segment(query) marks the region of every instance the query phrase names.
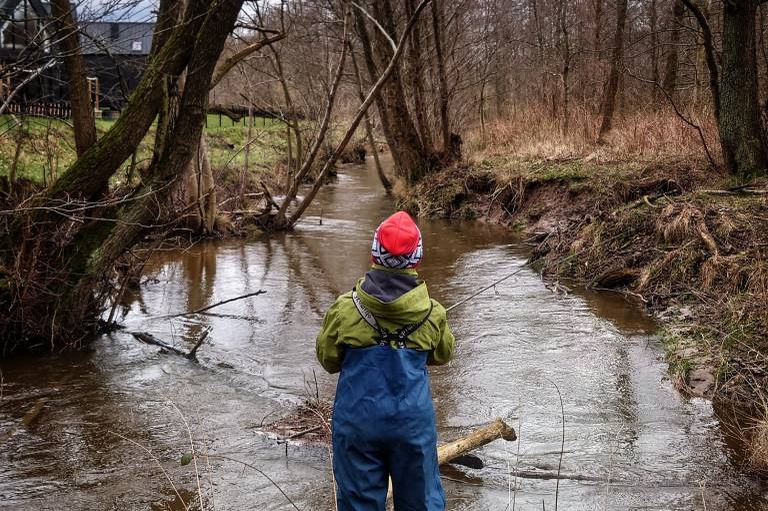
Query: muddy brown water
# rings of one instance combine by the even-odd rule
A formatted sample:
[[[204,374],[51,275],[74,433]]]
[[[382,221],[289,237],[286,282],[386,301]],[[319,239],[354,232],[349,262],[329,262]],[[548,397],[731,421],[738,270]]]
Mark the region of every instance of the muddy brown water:
[[[212,327],[211,339],[199,350],[199,365],[142,344],[123,331],[100,339],[83,353],[3,361],[0,397],[0,508],[27,510],[174,509],[199,508],[198,483],[206,509],[295,509],[257,469],[270,477],[302,510],[329,509],[333,494],[327,447],[283,444],[259,433],[259,425],[287,412],[313,388],[316,373],[321,396],[332,397],[335,378],[323,373],[314,358],[314,339],[325,309],[368,268],[370,238],[377,223],[394,210],[369,167],[346,166],[335,183],[324,188],[306,218],[291,233],[253,242],[217,242],[158,254],[148,267],[148,280],[137,293],[126,297],[120,315],[128,330],[147,331],[188,350],[204,326]],[[535,272],[527,270],[449,314],[459,344],[454,362],[431,372],[441,441],[448,441],[500,415],[518,429],[520,443],[495,442],[478,452],[487,465],[481,470],[448,468],[443,475],[449,510],[559,509],[746,510],[768,507],[763,484],[738,473],[739,458],[729,446],[729,433],[706,400],[681,398],[668,381],[653,321],[619,295],[577,292],[564,296],[553,293]],[[421,272],[434,296],[448,306],[525,263],[525,249],[505,230],[473,222],[423,221],[426,257]],[[268,293],[215,309],[218,315],[159,321],[155,316],[186,311],[260,288]],[[180,466],[181,455],[189,451],[190,434],[200,455],[197,465]]]

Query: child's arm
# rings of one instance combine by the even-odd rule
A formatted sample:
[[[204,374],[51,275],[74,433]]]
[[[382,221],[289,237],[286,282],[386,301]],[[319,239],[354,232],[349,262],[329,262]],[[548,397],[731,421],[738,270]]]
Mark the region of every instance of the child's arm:
[[[332,374],[340,371],[343,354],[343,349],[337,346],[338,333],[337,302],[329,309],[325,315],[322,327],[316,339],[316,355],[319,362],[326,371]]]
[[[455,344],[455,339],[448,325],[445,308],[437,302],[433,300],[433,310],[434,320],[439,332],[439,337],[434,348],[428,358],[428,365],[443,365],[450,361],[454,356]]]

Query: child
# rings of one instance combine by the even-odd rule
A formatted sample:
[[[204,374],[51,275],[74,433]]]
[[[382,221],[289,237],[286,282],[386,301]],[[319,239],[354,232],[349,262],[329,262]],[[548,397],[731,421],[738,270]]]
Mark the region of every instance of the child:
[[[318,361],[330,373],[340,372],[333,412],[332,434],[338,511],[384,511],[389,477],[392,481],[395,511],[443,511],[445,503],[437,461],[435,416],[426,366],[445,364],[453,357],[454,338],[447,324],[445,308],[428,295],[426,284],[420,280],[415,269],[422,260],[421,232],[407,213],[399,212],[386,219],[375,232],[372,249],[372,268],[357,283],[354,290],[339,297],[326,314],[316,345]]]

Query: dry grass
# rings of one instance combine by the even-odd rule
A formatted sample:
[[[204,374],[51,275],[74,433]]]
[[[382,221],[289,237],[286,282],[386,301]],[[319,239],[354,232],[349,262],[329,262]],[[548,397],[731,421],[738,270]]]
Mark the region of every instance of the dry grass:
[[[679,334],[681,341],[669,346],[670,373],[681,388],[690,390],[688,376],[693,369],[710,370],[715,382],[706,392],[721,401],[745,405],[760,417],[760,405],[768,401],[768,194],[724,191],[736,182],[709,167],[698,133],[672,114],[639,113],[619,119],[605,144],[595,143],[598,118],[581,113],[573,118],[567,134],[543,111],[530,108],[488,125],[484,138],[477,129],[466,140],[465,150],[471,163],[428,176],[413,189],[395,193],[423,215],[462,216],[468,209],[488,221],[521,228],[535,245],[533,256],[545,274],[570,277],[596,288],[611,288],[640,299],[653,311],[662,313]],[[747,439],[754,469],[768,471],[768,412]],[[713,155],[719,154],[714,124],[709,120],[702,125]],[[751,183],[758,191],[768,188],[768,178]]]
[[[600,162],[627,161],[650,161],[689,160],[698,161],[706,157],[698,132],[684,122],[671,111],[642,111],[616,119],[611,133],[606,137],[605,144],[597,144],[597,135],[601,118],[597,115],[580,108],[570,119],[568,131],[563,132],[561,120],[552,118],[544,108],[530,107],[512,112],[505,118],[496,120],[486,125],[485,138],[478,127],[467,134],[466,151],[472,160],[478,161],[501,154],[514,154],[520,157],[553,160],[573,158],[590,158]],[[719,154],[716,127],[711,115],[702,113],[694,117],[694,122],[700,125],[712,153]]]
[[[768,419],[764,419],[757,422],[754,426],[750,436],[748,439],[750,456],[748,460],[750,468],[755,472],[764,474],[768,474]]]

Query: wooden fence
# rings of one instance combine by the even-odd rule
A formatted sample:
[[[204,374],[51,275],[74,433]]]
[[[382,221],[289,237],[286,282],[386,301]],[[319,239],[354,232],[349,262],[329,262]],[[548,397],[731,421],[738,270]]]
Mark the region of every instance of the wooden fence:
[[[62,119],[70,119],[72,111],[69,103],[60,102],[58,103],[11,103],[8,107],[7,112],[12,114],[21,115],[48,117]]]

